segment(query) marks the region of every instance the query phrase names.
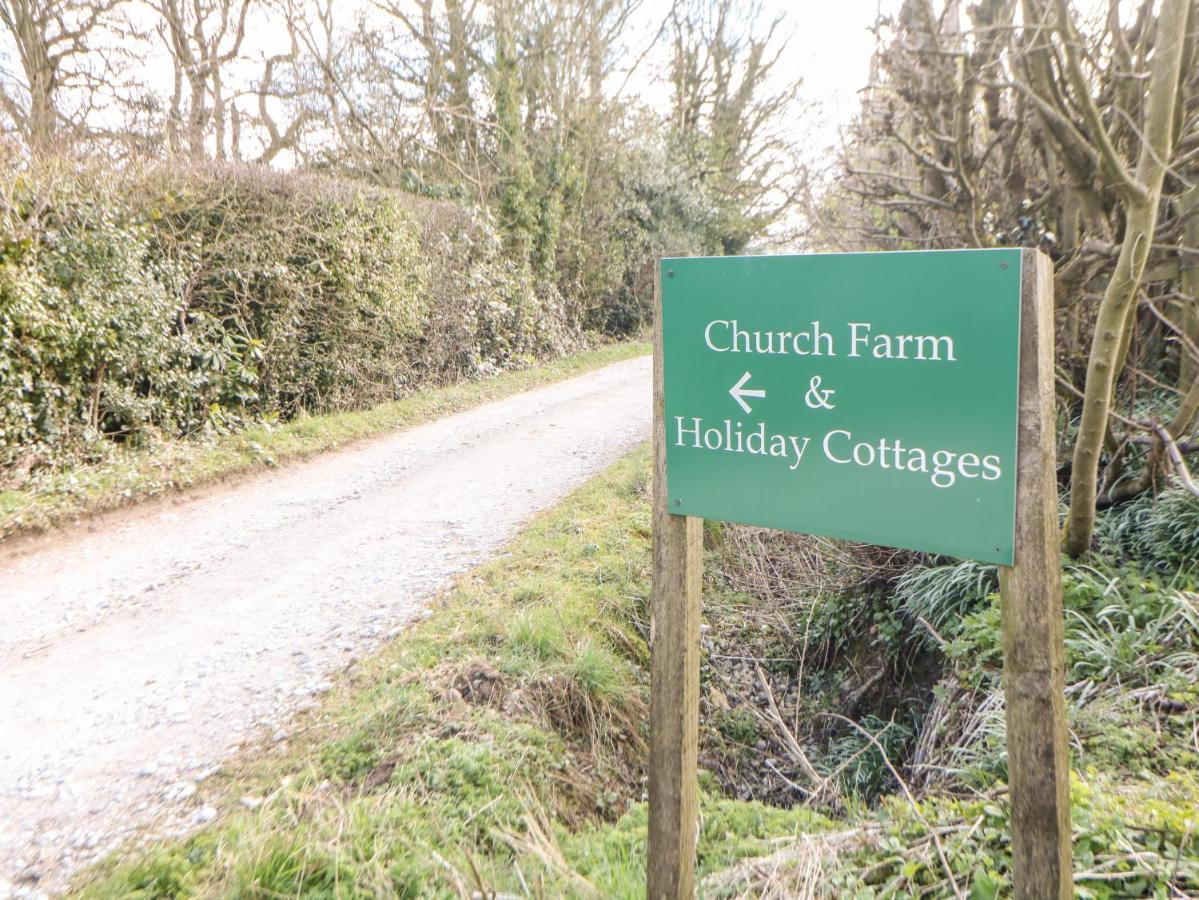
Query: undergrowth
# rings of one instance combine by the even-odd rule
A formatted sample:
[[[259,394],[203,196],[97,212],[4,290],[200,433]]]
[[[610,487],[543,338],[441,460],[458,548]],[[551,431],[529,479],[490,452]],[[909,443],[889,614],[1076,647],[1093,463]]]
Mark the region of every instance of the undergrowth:
[[[499,559],[463,579],[425,619],[341,685],[286,750],[237,763],[201,791],[222,813],[216,824],[192,838],[126,854],[80,884],[85,896],[524,896],[635,897],[644,896],[647,615],[650,563],[648,452],[643,448],[542,517]],[[709,525],[706,536],[701,762],[702,814],[698,864],[704,896],[1002,897],[1012,891],[998,604],[992,570],[839,545],[815,551],[809,539]],[[1199,890],[1199,598],[1193,572],[1163,563],[1192,537],[1177,533],[1150,554],[1137,554],[1136,522],[1104,523],[1123,543],[1063,569],[1076,890],[1079,897],[1188,897]],[[265,800],[252,811],[237,803],[245,795]],[[1127,508],[1105,516],[1141,515]]]

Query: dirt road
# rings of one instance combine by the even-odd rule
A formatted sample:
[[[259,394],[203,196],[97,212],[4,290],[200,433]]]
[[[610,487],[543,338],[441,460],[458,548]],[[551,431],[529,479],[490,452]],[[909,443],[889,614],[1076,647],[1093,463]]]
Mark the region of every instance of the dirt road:
[[[60,890],[66,875],[139,832],[165,833],[206,823],[222,813],[197,800],[197,785],[246,741],[286,741],[290,718],[329,688],[330,677],[401,629],[449,578],[495,551],[533,514],[649,436],[650,362],[641,357],[195,498],[165,501],[0,552],[0,898]]]

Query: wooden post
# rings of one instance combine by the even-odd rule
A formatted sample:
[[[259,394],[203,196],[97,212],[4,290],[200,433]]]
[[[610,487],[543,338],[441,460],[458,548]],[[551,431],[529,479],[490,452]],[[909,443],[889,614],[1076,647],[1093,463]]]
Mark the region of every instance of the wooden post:
[[[666,487],[666,433],[664,417],[664,396],[661,286],[661,269],[655,278],[653,417],[654,470],[653,481],[653,563],[651,613],[651,681],[647,895],[652,900],[675,900],[693,897],[698,808],[697,761],[699,693],[699,628],[702,579],[702,518],[671,515]]]
[[[1021,314],[1015,553],[1014,566],[1000,568],[1004,669],[1014,885],[1016,899],[1071,898],[1072,878],[1068,759],[1064,690],[1063,618],[1060,570],[1060,537],[1055,458],[1054,332],[1052,266],[1048,258],[1034,249],[1022,253]]]

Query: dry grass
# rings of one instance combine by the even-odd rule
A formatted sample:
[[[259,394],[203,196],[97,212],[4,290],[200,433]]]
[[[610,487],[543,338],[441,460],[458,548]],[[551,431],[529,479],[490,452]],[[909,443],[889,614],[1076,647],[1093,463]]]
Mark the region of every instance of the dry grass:
[[[701,886],[705,897],[733,898],[752,897],[762,900],[808,900],[836,896],[824,887],[827,873],[833,870],[842,854],[872,849],[877,845],[878,829],[854,828],[829,834],[805,834],[786,841],[784,846],[769,855],[745,860],[705,878]]]
[[[722,572],[732,590],[745,592],[760,598],[785,602],[806,596],[825,595],[844,595],[893,581],[923,555],[914,552],[742,525],[730,525],[723,531],[729,548],[722,563]]]

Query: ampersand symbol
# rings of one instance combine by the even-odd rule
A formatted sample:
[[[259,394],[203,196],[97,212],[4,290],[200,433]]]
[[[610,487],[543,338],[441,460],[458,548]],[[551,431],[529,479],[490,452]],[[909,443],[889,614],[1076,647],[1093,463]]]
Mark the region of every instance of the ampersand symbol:
[[[835,389],[821,389],[821,376],[815,375],[810,379],[809,388],[805,396],[805,401],[811,409],[827,409],[832,410],[836,405],[830,402],[830,397],[835,393]]]

